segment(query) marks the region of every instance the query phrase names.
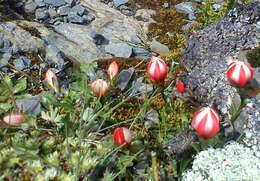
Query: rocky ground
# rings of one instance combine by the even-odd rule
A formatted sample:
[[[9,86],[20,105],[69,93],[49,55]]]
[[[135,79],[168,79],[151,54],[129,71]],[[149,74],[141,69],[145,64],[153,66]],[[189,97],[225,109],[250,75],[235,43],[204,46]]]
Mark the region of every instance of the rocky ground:
[[[155,88],[151,82],[147,82],[145,76],[142,72],[144,68],[137,67],[145,61],[146,65],[152,55],[166,57],[173,52],[172,45],[162,42],[159,34],[157,38],[148,36],[153,25],[157,23],[155,15],[161,11],[157,9],[176,9],[183,14],[185,23],[180,28],[183,35],[187,40],[185,49],[180,51],[184,61],[176,61],[173,57],[168,58],[168,65],[172,68],[177,65],[184,66],[180,74],[186,86],[192,93],[192,99],[196,104],[213,106],[221,115],[222,123],[221,131],[227,140],[236,139],[243,134],[242,143],[251,149],[256,156],[260,158],[260,71],[258,67],[254,67],[254,78],[246,88],[250,91],[243,96],[251,101],[243,109],[240,115],[234,120],[233,128],[229,121],[231,117],[231,105],[235,104],[238,108],[241,104],[241,99],[236,89],[228,83],[226,76],[228,61],[231,57],[239,59],[246,59],[246,52],[259,46],[260,36],[260,2],[255,2],[246,6],[234,8],[230,11],[216,23],[209,24],[207,27],[198,29],[192,36],[183,33],[197,24],[201,1],[194,1],[173,3],[172,1],[158,3],[156,8],[146,9],[145,1],[139,2],[124,0],[34,0],[10,2],[3,0],[0,4],[0,58],[1,76],[10,73],[28,77],[27,92],[33,96],[16,100],[19,111],[38,117],[44,109],[41,97],[46,90],[43,84],[43,73],[50,67],[59,76],[61,87],[68,89],[71,83],[71,67],[77,67],[81,64],[90,64],[94,62],[98,62],[99,70],[96,74],[91,68],[86,74],[91,82],[98,77],[105,77],[106,66],[113,60],[119,60],[119,64],[123,67],[118,77],[118,82],[116,86],[121,92],[129,90],[130,87],[134,87],[128,95],[138,94],[137,99],[142,101],[147,95],[152,95]],[[162,148],[171,161],[180,158],[192,149],[192,143],[198,143],[198,137],[190,127],[187,131],[176,134],[174,138],[170,139],[163,143]],[[135,164],[132,172],[137,175],[143,175],[149,167],[148,162],[149,153],[143,151],[137,158],[140,162]],[[146,113],[144,125],[147,130],[160,122],[159,110],[151,109]],[[190,99],[191,95],[185,94],[180,96],[173,87],[169,93],[171,97]],[[169,31],[164,34],[168,36],[166,42],[175,39],[178,35]],[[221,8],[223,1],[214,2],[214,8]],[[94,177],[96,169],[89,175]],[[170,82],[177,76],[172,75]],[[13,75],[14,79],[18,77]]]

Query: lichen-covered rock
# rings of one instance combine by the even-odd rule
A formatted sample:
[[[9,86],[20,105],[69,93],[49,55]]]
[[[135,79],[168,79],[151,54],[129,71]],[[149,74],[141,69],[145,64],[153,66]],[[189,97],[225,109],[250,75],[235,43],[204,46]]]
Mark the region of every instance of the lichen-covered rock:
[[[260,14],[260,2],[255,2],[238,9],[235,8],[227,13],[227,15],[222,18],[216,24],[211,24],[202,30],[198,32],[196,36],[192,37],[187,43],[188,46],[184,54],[183,66],[188,70],[187,86],[192,92],[196,100],[202,105],[204,104],[212,106],[220,112],[224,119],[222,126],[224,127],[229,126],[228,122],[230,118],[231,104],[233,103],[237,93],[235,88],[231,86],[227,79],[226,74],[228,62],[224,61],[227,56],[236,56],[240,53],[238,52],[259,46],[260,38],[259,24]],[[251,117],[247,117],[248,121],[257,121],[256,117]],[[258,104],[252,111],[255,111],[260,109]],[[260,147],[258,144],[258,149],[260,152]],[[260,140],[258,135],[258,140]]]
[[[213,148],[200,152],[195,158],[193,164],[192,169],[187,171],[182,174],[182,181],[212,181],[251,180],[259,180],[260,176],[260,159],[254,156],[252,151],[244,146],[235,142],[228,143],[224,148],[213,149]]]

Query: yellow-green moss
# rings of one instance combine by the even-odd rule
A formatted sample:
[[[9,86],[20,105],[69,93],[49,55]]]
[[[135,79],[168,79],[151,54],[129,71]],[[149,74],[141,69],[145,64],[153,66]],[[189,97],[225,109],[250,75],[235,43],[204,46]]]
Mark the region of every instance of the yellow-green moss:
[[[155,37],[158,36],[157,42],[158,41],[168,46],[170,50],[173,50],[178,48],[178,47],[179,40],[176,34],[182,34],[185,32],[182,30],[182,26],[188,23],[187,19],[188,19],[186,14],[181,13],[176,10],[172,8],[170,9],[165,9],[160,11],[153,17],[157,23],[151,26],[151,27],[148,33],[148,36],[150,39]],[[166,33],[169,32],[173,34],[174,36],[173,38],[169,37]]]
[[[104,70],[107,70],[108,66],[111,62],[116,61],[118,63],[120,70],[125,69],[127,69],[131,67],[135,67],[137,64],[141,62],[141,60],[140,59],[132,58],[126,58],[114,57],[116,58],[106,59],[102,59],[97,61],[98,65],[98,67]],[[147,62],[142,62],[144,63],[140,66],[139,67],[143,68],[147,66]]]

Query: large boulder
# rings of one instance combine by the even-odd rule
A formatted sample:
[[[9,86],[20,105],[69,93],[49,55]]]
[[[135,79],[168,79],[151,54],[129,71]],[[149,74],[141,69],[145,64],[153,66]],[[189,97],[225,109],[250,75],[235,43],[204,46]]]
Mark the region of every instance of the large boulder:
[[[205,28],[197,32],[197,35],[191,38],[187,43],[187,48],[183,57],[184,58],[183,65],[188,72],[187,81],[187,86],[191,91],[195,99],[202,105],[209,105],[214,107],[220,114],[223,118],[222,127],[226,128],[225,133],[230,126],[229,122],[231,113],[231,105],[238,102],[237,96],[239,98],[237,91],[228,81],[226,75],[228,63],[225,59],[229,56],[240,58],[239,55],[244,51],[259,46],[260,38],[260,2],[255,2],[240,8],[235,8],[231,10],[222,18],[216,23],[211,24]],[[260,129],[248,128],[248,125],[259,126],[260,119],[256,117],[260,112],[259,104],[253,98],[251,101],[254,106],[252,108],[253,113],[251,112],[247,114],[246,122],[242,123],[238,129],[240,133],[250,132],[255,138],[254,143],[249,143],[245,141],[245,144],[249,146],[255,145],[254,153],[260,152]],[[259,133],[255,133],[257,129]]]

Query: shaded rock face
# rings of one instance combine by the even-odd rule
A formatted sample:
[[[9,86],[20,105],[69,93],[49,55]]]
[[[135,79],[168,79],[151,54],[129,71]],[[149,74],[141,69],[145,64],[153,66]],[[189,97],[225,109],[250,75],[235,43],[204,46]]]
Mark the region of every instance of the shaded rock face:
[[[223,117],[223,121],[222,126],[225,128],[229,126],[228,121],[230,118],[231,104],[235,102],[235,97],[237,97],[236,89],[228,82],[226,75],[228,64],[224,59],[228,56],[237,56],[242,51],[250,49],[259,46],[260,38],[260,28],[259,24],[260,16],[260,2],[255,2],[241,8],[230,10],[227,15],[220,19],[218,23],[212,24],[198,32],[196,36],[191,38],[187,43],[188,45],[183,57],[184,58],[183,65],[188,71],[187,86],[192,92],[195,98],[201,105],[209,105],[214,107]],[[248,114],[247,118],[248,122],[256,122],[256,117],[248,115],[252,114]],[[258,134],[257,138],[259,142],[255,142],[258,146],[258,152],[260,152],[260,138]],[[260,108],[256,106],[254,110],[256,116],[260,109]],[[251,130],[252,134],[256,131]]]
[[[211,24],[204,29],[198,32],[196,37],[193,37],[187,42],[188,46],[183,57],[184,58],[183,65],[188,70],[189,74],[187,82],[188,88],[190,88],[197,100],[204,104],[214,105],[222,114],[226,114],[229,109],[229,105],[227,103],[228,97],[234,95],[236,91],[228,82],[226,77],[227,63],[223,60],[227,56],[233,56],[243,49],[250,49],[259,45],[258,44],[260,39],[259,27],[257,27],[257,22],[259,21],[260,7],[259,1],[239,9],[232,10],[216,24]]]

